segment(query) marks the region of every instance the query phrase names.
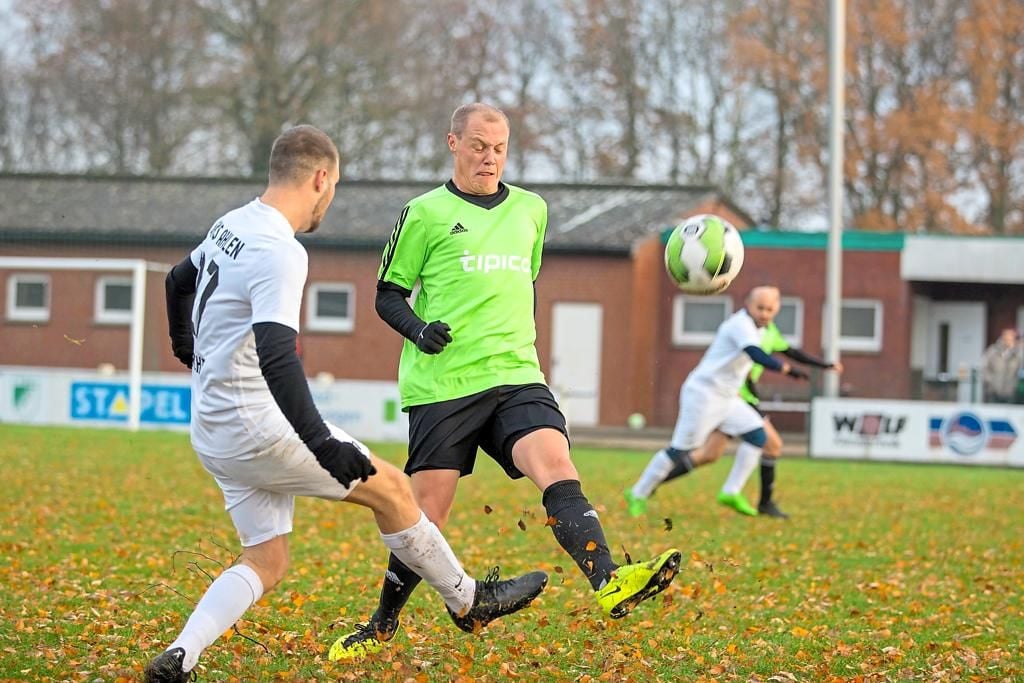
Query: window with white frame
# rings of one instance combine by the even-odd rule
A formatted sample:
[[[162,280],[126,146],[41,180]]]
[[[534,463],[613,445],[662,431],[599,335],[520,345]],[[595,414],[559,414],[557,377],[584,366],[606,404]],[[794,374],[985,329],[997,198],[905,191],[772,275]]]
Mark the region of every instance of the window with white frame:
[[[306,330],[322,332],[351,332],[354,328],[354,304],[355,286],[349,283],[332,283],[321,282],[311,284],[307,291],[306,307],[307,313]]]
[[[672,344],[679,346],[697,346],[710,344],[719,326],[732,312],[732,299],[727,296],[696,296],[677,295],[673,303],[672,330]]]
[[[839,347],[841,351],[854,351],[877,352],[882,348],[883,305],[881,301],[868,299],[843,299],[841,306]],[[823,339],[826,338],[825,324],[828,313],[826,305],[823,309]]]
[[[802,299],[793,297],[782,297],[780,309],[774,321],[784,339],[789,343],[791,347],[798,348],[802,347],[803,320],[804,308]]]
[[[48,321],[50,316],[50,276],[39,274],[16,274],[9,277],[7,283],[7,297],[6,318],[11,321],[42,322]]]
[[[94,315],[96,322],[104,324],[130,324],[132,312],[132,279],[128,277],[104,276],[97,279],[96,283]]]

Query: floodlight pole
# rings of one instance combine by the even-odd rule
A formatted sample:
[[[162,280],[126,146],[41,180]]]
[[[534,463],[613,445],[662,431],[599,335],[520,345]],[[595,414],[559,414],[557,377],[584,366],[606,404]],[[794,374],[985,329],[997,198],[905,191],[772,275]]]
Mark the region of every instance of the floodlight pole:
[[[845,62],[845,26],[846,0],[830,0],[829,83],[830,102],[829,125],[829,158],[828,181],[829,231],[826,265],[826,276],[825,337],[823,341],[826,360],[833,362],[839,361],[839,347],[842,292],[842,244],[844,195],[843,180],[844,140],[843,129],[845,114],[844,88]],[[836,373],[828,371],[825,375],[824,396],[833,398],[839,396],[839,379]]]

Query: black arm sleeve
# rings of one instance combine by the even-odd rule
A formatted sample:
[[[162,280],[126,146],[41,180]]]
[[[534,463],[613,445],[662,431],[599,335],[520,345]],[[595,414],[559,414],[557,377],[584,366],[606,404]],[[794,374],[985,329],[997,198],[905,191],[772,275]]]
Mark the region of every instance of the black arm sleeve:
[[[296,351],[296,331],[287,326],[269,321],[253,324],[257,352],[261,371],[276,403],[293,428],[310,450],[314,451],[332,436],[313,401],[302,365]]]
[[[803,364],[821,368],[832,368],[833,364],[807,354],[799,349],[791,348],[781,352],[790,359]]]
[[[191,367],[194,342],[191,317],[191,313],[195,294],[198,271],[189,257],[185,259],[173,267],[165,279],[165,288],[169,335],[174,356]]]
[[[417,336],[427,323],[418,317],[407,303],[407,299],[412,292],[390,282],[378,281],[375,302],[375,309],[380,318],[400,334],[411,341],[415,341]]]
[[[763,366],[767,369],[775,371],[781,371],[783,366],[781,362],[769,355],[762,349],[753,345],[749,345],[743,349],[754,362]]]

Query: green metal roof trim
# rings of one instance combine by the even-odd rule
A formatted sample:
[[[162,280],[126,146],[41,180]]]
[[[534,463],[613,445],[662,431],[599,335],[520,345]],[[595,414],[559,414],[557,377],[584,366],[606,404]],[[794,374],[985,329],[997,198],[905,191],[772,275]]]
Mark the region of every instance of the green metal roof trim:
[[[753,229],[741,230],[743,242],[746,247],[777,249],[793,249],[826,250],[828,241],[828,232],[770,231]],[[900,233],[884,233],[864,231],[844,231],[842,243],[844,250],[859,251],[902,251],[906,235]],[[666,243],[672,228],[667,228],[661,235],[662,242]]]

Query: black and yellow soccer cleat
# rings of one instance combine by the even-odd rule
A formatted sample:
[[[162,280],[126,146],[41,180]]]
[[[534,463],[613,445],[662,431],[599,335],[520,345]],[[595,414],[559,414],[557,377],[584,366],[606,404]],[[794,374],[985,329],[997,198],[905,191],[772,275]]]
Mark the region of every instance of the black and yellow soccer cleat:
[[[368,622],[357,624],[355,631],[337,639],[330,649],[328,655],[329,661],[337,661],[346,660],[350,661],[359,660],[381,651],[387,642],[391,640],[397,632],[399,625],[399,620],[387,621],[376,619],[374,615]]]
[[[667,588],[677,573],[681,560],[681,553],[675,549],[669,549],[648,562],[624,565],[617,568],[608,582],[597,593],[597,600],[602,609],[612,617],[616,619],[624,617],[641,602],[650,598]]]

